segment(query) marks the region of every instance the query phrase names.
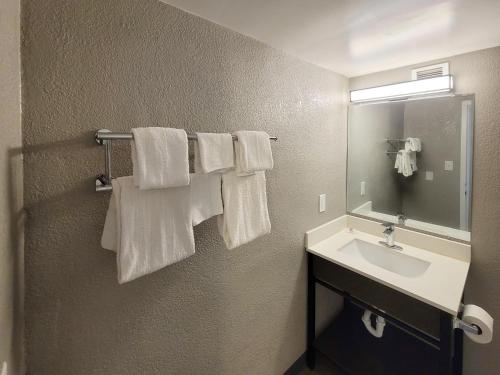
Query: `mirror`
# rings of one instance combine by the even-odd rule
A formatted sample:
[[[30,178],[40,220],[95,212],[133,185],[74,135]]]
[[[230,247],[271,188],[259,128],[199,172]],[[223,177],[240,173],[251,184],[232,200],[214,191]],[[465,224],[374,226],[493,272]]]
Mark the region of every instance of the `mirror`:
[[[474,95],[454,95],[450,96],[367,104],[351,104],[349,108],[348,143],[347,212],[407,226],[412,228],[470,242],[471,185],[472,179],[472,147],[474,108]]]

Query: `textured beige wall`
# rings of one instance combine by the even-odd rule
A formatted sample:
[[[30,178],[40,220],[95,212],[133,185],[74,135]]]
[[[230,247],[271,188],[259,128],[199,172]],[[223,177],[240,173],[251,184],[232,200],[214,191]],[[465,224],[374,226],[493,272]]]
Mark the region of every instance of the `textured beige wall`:
[[[21,95],[20,50],[20,5],[18,0],[3,0],[0,4],[0,155],[0,334],[0,368],[4,360],[8,363],[9,375],[23,374],[23,361],[22,334],[23,318],[22,314],[23,304],[23,288],[22,217],[22,180],[21,137],[21,110],[20,99]]]
[[[486,309],[495,318],[500,319],[500,300],[497,287],[500,283],[500,163],[500,104],[500,47],[497,47],[443,59],[450,62],[450,69],[455,78],[456,92],[466,94],[475,94],[475,113],[472,216],[472,261],[465,292],[465,302],[479,305]],[[464,375],[495,375],[500,373],[500,334],[497,329],[493,342],[488,345],[476,345],[465,338]],[[409,70],[413,67],[407,67],[350,79],[350,85],[352,89],[408,80],[410,76]]]
[[[347,78],[292,58],[253,40],[156,1],[112,0],[23,0],[23,122],[25,157],[25,197],[30,221],[26,237],[26,305],[28,370],[35,375],[168,374],[281,374],[305,350],[306,296],[306,266],[303,245],[303,232],[345,213],[346,104]],[[271,234],[232,251],[225,250],[213,219],[195,228],[197,252],[193,257],[148,276],[121,286],[116,283],[115,256],[98,246],[109,195],[93,192],[94,176],[103,170],[103,151],[92,140],[94,130],[103,127],[126,132],[133,126],[174,126],[193,131],[229,131],[239,129],[263,129],[280,138],[273,146],[276,169],[268,173],[269,207],[273,229]],[[116,146],[114,158],[116,176],[131,173],[128,146]],[[318,214],[319,193],[328,193],[328,212]]]

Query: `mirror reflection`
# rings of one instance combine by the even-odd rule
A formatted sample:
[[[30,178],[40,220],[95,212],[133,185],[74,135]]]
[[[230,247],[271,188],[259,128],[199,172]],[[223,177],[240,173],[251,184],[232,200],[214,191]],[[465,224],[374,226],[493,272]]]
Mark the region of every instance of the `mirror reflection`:
[[[473,105],[473,95],[455,95],[435,98],[367,104],[352,104],[349,109],[348,140],[348,171],[347,182],[348,212],[404,225],[413,228],[466,241],[470,241],[470,208],[472,169]]]

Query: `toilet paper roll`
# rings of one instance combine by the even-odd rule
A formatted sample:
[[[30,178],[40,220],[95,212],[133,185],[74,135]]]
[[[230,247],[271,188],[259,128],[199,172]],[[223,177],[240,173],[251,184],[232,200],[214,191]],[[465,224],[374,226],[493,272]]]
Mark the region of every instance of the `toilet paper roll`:
[[[465,332],[468,338],[477,343],[486,344],[492,341],[493,331],[493,318],[483,309],[475,305],[465,305],[462,316],[462,321],[471,324],[478,326],[482,330],[481,334],[477,335],[469,332]]]

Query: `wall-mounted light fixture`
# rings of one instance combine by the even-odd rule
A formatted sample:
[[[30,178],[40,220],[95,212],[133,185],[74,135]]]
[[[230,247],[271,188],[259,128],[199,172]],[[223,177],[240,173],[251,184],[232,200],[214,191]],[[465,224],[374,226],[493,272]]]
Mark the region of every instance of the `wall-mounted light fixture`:
[[[450,75],[446,75],[436,77],[405,82],[364,89],[350,91],[350,102],[363,102],[387,100],[426,95],[439,93],[450,92],[453,90],[453,77]]]

